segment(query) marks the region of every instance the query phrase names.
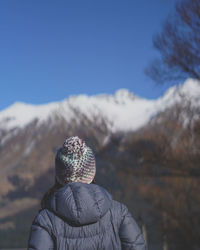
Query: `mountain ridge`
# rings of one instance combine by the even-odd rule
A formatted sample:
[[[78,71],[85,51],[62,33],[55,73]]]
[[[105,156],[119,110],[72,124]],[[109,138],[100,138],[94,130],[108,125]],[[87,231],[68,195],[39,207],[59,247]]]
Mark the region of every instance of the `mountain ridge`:
[[[200,101],[200,83],[190,79],[183,84],[171,88],[161,97],[155,100],[148,100],[138,97],[126,90],[122,90],[113,95],[102,94],[88,97],[87,95],[72,96],[60,102],[42,105],[27,105],[19,102],[0,113],[0,215],[0,244],[10,248],[10,241],[13,247],[25,246],[32,218],[40,207],[40,201],[43,195],[54,182],[54,164],[55,154],[65,138],[76,135],[85,140],[94,151],[97,163],[97,183],[111,189],[114,195],[132,207],[136,206],[139,215],[144,208],[148,212],[149,199],[152,190],[156,192],[151,201],[156,202],[160,188],[160,184],[166,176],[170,187],[177,184],[173,180],[181,177],[177,185],[182,184],[185,190],[186,181],[182,182],[183,176],[196,177],[199,172],[199,150],[200,124],[199,119]],[[172,192],[166,191],[161,195],[161,199],[165,195],[170,195],[177,190],[177,186]],[[189,120],[189,126],[184,127],[182,119]],[[198,186],[197,180],[192,179],[192,183]],[[141,204],[137,205],[139,196]],[[191,105],[197,106],[196,110]],[[194,122],[197,115],[198,121]],[[186,218],[185,214],[180,218]],[[5,236],[9,235],[8,241]],[[160,182],[157,181],[160,175]]]
[[[192,98],[195,104],[200,105],[199,95],[200,97],[200,84],[197,80],[187,79],[184,83],[170,88],[164,93],[164,95],[156,99],[146,99],[138,96],[126,89],[119,89],[113,94],[99,94],[91,96],[80,94],[82,95],[73,95],[59,102],[52,102],[40,105],[27,104],[22,102],[17,102],[0,112],[0,129],[10,130],[18,128],[23,128],[35,120],[40,124],[47,121],[49,119],[53,120],[55,116],[64,118],[68,123],[73,119],[78,119],[77,115],[73,110],[77,110],[82,114],[86,115],[91,122],[97,117],[103,117],[109,125],[110,132],[136,130],[148,123],[148,121],[158,113],[171,106],[176,103],[181,102],[183,97],[189,100]]]

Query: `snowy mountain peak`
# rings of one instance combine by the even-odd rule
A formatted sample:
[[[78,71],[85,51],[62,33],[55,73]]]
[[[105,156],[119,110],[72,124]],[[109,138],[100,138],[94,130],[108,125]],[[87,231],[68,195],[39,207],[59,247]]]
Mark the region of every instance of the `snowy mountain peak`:
[[[12,112],[16,110],[22,109],[26,109],[29,105],[30,106],[32,105],[21,102],[14,102],[14,103],[1,112],[1,113],[5,111],[8,112],[12,111],[10,112]]]
[[[191,97],[199,97],[200,95],[200,81],[192,79],[188,79],[183,83],[185,84],[180,84],[177,86],[177,90],[181,93],[187,95],[189,95]]]
[[[107,94],[101,94],[90,96],[82,94],[83,95],[73,95],[60,102],[56,102],[43,105],[34,105],[17,102],[6,109],[0,112],[0,129],[7,130],[15,128],[22,128],[35,120],[40,124],[50,119],[55,122],[55,115],[64,118],[68,124],[72,119],[78,121],[83,117],[86,116],[91,123],[97,123],[103,119],[108,125],[108,129],[113,132],[120,131],[135,130],[143,126],[153,117],[159,113],[179,102],[184,106],[186,102],[184,101],[187,99],[200,106],[200,81],[189,79],[183,84],[169,88],[163,96],[155,100],[149,100],[138,97],[128,90],[126,89],[118,89],[113,95]]]
[[[0,129],[8,129],[24,127],[25,126],[30,122],[36,119],[41,122],[48,118],[51,113],[58,107],[58,103],[51,103],[43,105],[38,105],[26,104],[22,102],[16,102],[4,110],[0,112]]]
[[[200,105],[200,81],[192,79],[188,79],[182,84],[181,84],[171,87],[165,92],[163,96],[158,99],[158,102],[161,102],[164,107],[167,105],[169,106],[175,104],[173,103],[178,103],[182,102],[191,101],[193,105]]]
[[[140,97],[138,97],[128,90],[128,89],[123,88],[118,90],[114,93],[114,98],[118,103],[123,104],[127,102],[128,101],[132,101],[138,98]]]
[[[136,97],[132,92],[125,88],[120,88],[122,89],[117,89],[119,90],[115,91],[114,95],[115,97],[124,98],[135,98]]]

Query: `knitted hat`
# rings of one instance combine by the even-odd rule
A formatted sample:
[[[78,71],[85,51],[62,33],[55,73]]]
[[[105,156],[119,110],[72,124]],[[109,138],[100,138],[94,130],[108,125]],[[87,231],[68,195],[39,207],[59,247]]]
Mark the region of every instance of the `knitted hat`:
[[[96,166],[95,157],[92,150],[86,145],[85,141],[84,141],[77,136],[73,136],[66,139],[63,145],[57,152],[55,159],[55,172],[57,181],[62,185],[64,185],[69,182],[76,182],[91,183],[94,178],[96,171]]]

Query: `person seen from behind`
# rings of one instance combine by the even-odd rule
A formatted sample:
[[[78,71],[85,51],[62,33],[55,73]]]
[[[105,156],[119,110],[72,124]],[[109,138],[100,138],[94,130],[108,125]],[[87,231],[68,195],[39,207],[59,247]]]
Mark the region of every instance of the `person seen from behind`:
[[[96,166],[95,157],[91,148],[87,146],[85,142],[77,136],[73,136],[68,138],[57,152],[55,159],[55,184],[44,196],[41,202],[41,208],[32,223],[28,243],[28,250],[64,250],[68,249],[73,250],[129,250],[146,250],[145,242],[141,231],[125,205],[117,201],[113,200],[111,194],[102,187],[96,184],[94,180],[96,172]]]

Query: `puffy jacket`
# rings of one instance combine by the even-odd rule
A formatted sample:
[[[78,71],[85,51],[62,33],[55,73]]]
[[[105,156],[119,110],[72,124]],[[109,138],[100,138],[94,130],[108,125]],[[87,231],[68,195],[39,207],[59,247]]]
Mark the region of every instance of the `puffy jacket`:
[[[31,228],[28,244],[28,250],[64,250],[68,249],[73,250],[118,250],[122,249],[137,250],[146,250],[144,239],[138,226],[128,211],[127,207],[121,203],[113,200],[110,194],[103,188],[94,184],[77,183],[73,182],[64,186],[53,193],[46,203],[46,208],[40,211],[33,221]]]

